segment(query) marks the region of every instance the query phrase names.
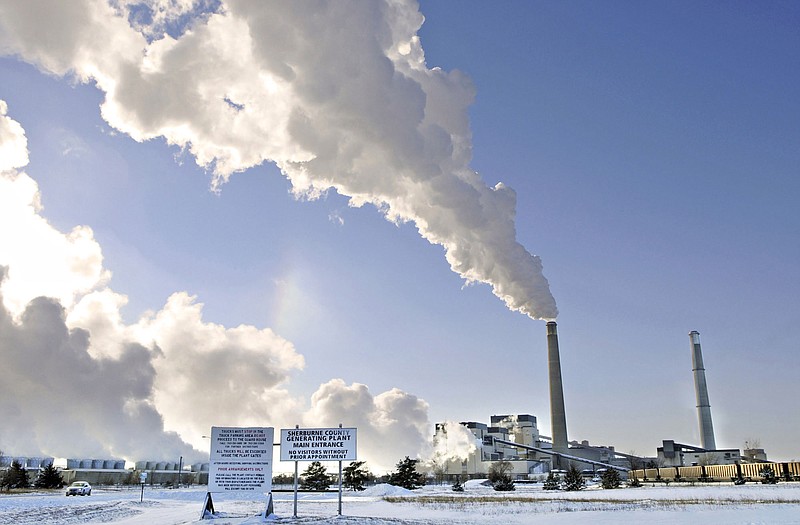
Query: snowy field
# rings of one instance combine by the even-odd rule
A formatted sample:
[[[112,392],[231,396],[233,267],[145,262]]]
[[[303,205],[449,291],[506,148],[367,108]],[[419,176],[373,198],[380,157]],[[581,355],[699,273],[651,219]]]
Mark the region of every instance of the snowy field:
[[[211,525],[239,525],[268,522],[282,523],[360,525],[511,524],[638,524],[669,525],[695,523],[710,525],[762,524],[767,525],[800,524],[800,483],[782,483],[771,486],[752,484],[737,487],[730,484],[631,488],[608,490],[592,487],[579,492],[552,492],[542,490],[540,484],[518,486],[516,492],[502,493],[470,481],[464,493],[454,493],[446,486],[431,486],[411,492],[386,485],[379,485],[359,494],[344,492],[342,516],[338,516],[338,494],[299,495],[298,518],[293,518],[293,493],[275,493],[275,517],[271,520],[263,519],[266,497],[213,495],[218,516],[209,520],[200,520],[205,493],[204,488],[170,489],[145,488],[142,503],[139,488],[123,489],[95,487],[91,496],[66,498],[63,491],[20,494],[0,494],[0,525],[109,523],[132,525],[170,525],[203,523]]]

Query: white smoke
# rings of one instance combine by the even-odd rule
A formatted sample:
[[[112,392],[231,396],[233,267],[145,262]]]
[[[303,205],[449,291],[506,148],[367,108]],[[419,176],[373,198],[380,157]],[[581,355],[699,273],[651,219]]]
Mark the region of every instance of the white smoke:
[[[414,395],[395,389],[373,396],[366,385],[355,383],[348,386],[340,379],[334,379],[320,386],[311,398],[312,406],[302,419],[306,426],[337,427],[340,423],[345,427],[357,427],[357,435],[359,456],[370,458],[369,467],[375,472],[386,472],[394,469],[395,464],[405,456],[414,457],[421,454],[430,444],[428,413],[428,404]]]
[[[475,453],[480,447],[476,437],[466,426],[454,421],[446,421],[442,425],[436,439],[434,440],[432,450],[430,456],[426,461],[440,463],[451,461],[461,462],[468,459],[470,455]]]
[[[500,428],[504,428],[508,430],[510,436],[514,436],[519,433],[519,425],[518,416],[514,415],[509,415],[494,424]]]
[[[29,303],[17,322],[12,320],[6,309],[0,304],[0,344],[4,365],[4,379],[0,384],[0,440],[6,450],[21,454],[44,452],[56,456],[82,457],[173,458],[182,455],[188,459],[201,457],[173,432],[166,432],[161,417],[151,402],[155,372],[152,366],[150,350],[138,344],[129,344],[122,348],[117,358],[92,358],[88,353],[89,333],[81,329],[71,329],[66,325],[63,307],[56,300],[40,297]]]
[[[156,0],[137,2],[90,0],[52,3],[39,0],[20,2],[0,2],[0,52],[15,54],[56,75],[74,74],[82,82],[92,82],[107,95],[100,111],[113,127],[140,141],[160,137],[189,151],[199,164],[213,171],[216,190],[234,173],[267,161],[274,162],[290,180],[296,193],[313,199],[331,188],[350,198],[350,205],[374,204],[389,220],[413,222],[425,240],[443,246],[449,266],[469,283],[487,282],[508,307],[535,318],[554,319],[558,313],[539,259],[516,241],[515,220],[516,195],[501,183],[488,187],[470,166],[472,144],[466,111],[474,96],[470,80],[460,73],[428,68],[417,32],[424,20],[413,0],[298,2],[291,0],[264,2],[229,0],[222,3]]]
[[[23,127],[8,116],[6,104],[0,100],[0,151],[8,153],[0,178],[0,224],[15,226],[0,228],[0,355],[4,367],[0,391],[0,440],[5,452],[62,457],[122,457],[132,460],[173,460],[181,455],[188,461],[203,459],[207,442],[202,439],[212,425],[292,427],[300,421],[315,426],[345,421],[358,427],[361,454],[376,465],[418,452],[428,424],[426,402],[396,389],[373,397],[363,385],[348,386],[338,379],[321,386],[312,398],[310,410],[303,399],[289,390],[290,374],[304,367],[304,360],[291,343],[270,330],[246,325],[229,328],[202,320],[202,305],[186,292],[173,293],[160,310],[143,315],[135,324],[125,324],[120,313],[128,298],[109,288],[111,273],[102,266],[103,254],[89,227],[78,227],[66,234],[55,229],[40,213],[38,185],[26,173],[17,170],[28,161]],[[360,392],[359,403],[344,403],[356,391]]]

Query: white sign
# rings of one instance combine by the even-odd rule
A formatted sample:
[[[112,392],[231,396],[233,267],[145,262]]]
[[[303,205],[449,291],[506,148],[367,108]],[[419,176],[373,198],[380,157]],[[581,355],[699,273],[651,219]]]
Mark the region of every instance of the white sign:
[[[272,454],[274,435],[274,427],[212,427],[208,488],[208,492],[271,492],[272,474]]]
[[[280,445],[281,455],[281,461],[353,461],[357,459],[356,444],[357,428],[308,428],[306,429],[282,429]]]

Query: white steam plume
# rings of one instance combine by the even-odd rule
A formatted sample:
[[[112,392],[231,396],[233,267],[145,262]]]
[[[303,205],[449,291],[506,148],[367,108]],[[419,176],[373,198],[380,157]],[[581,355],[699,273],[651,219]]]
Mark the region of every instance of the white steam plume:
[[[381,468],[381,461],[418,453],[428,424],[426,402],[396,389],[373,396],[364,385],[348,386],[339,379],[325,383],[312,397],[312,408],[306,412],[304,401],[288,389],[290,373],[303,367],[305,361],[290,343],[270,330],[243,325],[231,329],[202,320],[202,305],[184,291],[171,294],[162,310],[146,314],[136,324],[124,324],[120,311],[128,299],[107,286],[112,274],[102,266],[103,254],[89,227],[78,227],[68,234],[56,230],[40,213],[38,184],[25,173],[17,170],[27,163],[27,141],[22,127],[7,115],[7,105],[0,99],[0,224],[15,226],[0,228],[0,361],[4,364],[0,391],[0,443],[8,454],[66,457],[124,458],[132,460],[172,460],[181,455],[189,462],[205,457],[207,443],[201,438],[214,425],[291,427],[301,421],[314,426],[342,421],[358,425],[360,450],[372,469]],[[353,398],[356,391],[358,402],[339,403]]]
[[[466,426],[454,421],[445,421],[434,439],[432,452],[428,462],[442,464],[449,461],[455,461],[460,462],[469,458],[470,454],[475,453],[479,448],[476,437]]]
[[[349,386],[341,379],[333,379],[322,385],[312,396],[310,409],[306,412],[302,423],[308,426],[335,427],[339,425],[359,428],[357,433],[359,456],[370,458],[368,467],[376,474],[393,470],[396,463],[406,456],[414,457],[420,454],[428,447],[430,440],[429,436],[428,405],[425,401],[411,394],[395,389],[373,396],[366,385],[355,383]]]
[[[501,182],[489,188],[469,166],[472,145],[466,110],[475,95],[470,81],[462,73],[428,69],[417,33],[424,19],[413,0],[303,2],[227,0],[218,5],[211,2],[137,2],[90,0],[59,2],[5,0],[0,3],[0,52],[15,54],[58,76],[72,73],[81,81],[94,82],[106,95],[101,114],[113,126],[139,141],[160,137],[191,152],[199,164],[213,170],[216,189],[234,173],[270,160],[291,180],[295,193],[314,198],[331,188],[350,198],[351,205],[375,204],[391,221],[412,221],[426,240],[444,247],[448,264],[468,282],[487,282],[508,307],[535,318],[554,319],[558,313],[538,257],[532,255],[516,240],[515,219],[516,195]]]
[[[126,344],[117,358],[92,358],[88,352],[89,334],[84,330],[67,328],[63,307],[56,300],[40,297],[29,303],[18,321],[13,321],[4,306],[0,303],[0,344],[4,365],[4,379],[0,384],[0,438],[5,450],[23,454],[46,452],[52,455],[75,457],[114,457],[166,459],[183,455],[189,460],[203,456],[194,451],[174,432],[165,432],[162,418],[151,402],[155,374],[149,349],[137,344]],[[5,268],[0,266],[0,273],[5,274]]]

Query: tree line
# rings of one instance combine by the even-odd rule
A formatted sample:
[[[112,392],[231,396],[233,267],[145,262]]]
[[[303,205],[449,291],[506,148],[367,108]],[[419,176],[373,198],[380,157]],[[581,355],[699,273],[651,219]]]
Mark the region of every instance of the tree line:
[[[32,485],[29,476],[28,469],[15,459],[6,471],[0,477],[0,490],[4,489],[8,491],[12,489],[22,489],[33,488],[51,489],[64,487],[65,483],[59,470],[50,463],[45,468],[38,470],[36,477]]]
[[[365,461],[354,461],[342,469],[342,484],[344,488],[355,491],[365,490],[367,484],[379,481],[384,481],[390,484],[412,490],[424,486],[426,478],[423,473],[417,472],[416,468],[418,460],[407,457],[397,463],[396,470],[381,478],[376,477],[367,469]],[[299,486],[300,490],[319,491],[329,490],[331,486],[338,483],[338,475],[328,473],[327,467],[318,461],[313,461],[302,473],[299,480]],[[294,484],[294,477],[288,474],[281,474],[272,479],[274,484]]]

